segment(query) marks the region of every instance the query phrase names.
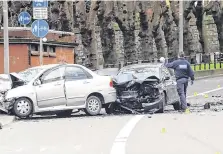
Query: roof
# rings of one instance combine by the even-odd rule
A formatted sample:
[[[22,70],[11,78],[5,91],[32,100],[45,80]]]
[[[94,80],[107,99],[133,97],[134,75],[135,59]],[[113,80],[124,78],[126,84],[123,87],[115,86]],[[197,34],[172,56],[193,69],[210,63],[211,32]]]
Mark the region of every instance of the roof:
[[[39,44],[39,41],[34,39],[28,38],[9,38],[9,44]],[[44,42],[44,45],[59,46],[70,47],[74,48],[74,47],[79,45],[79,44],[75,42],[71,43],[66,42],[50,41],[46,41],[48,42]],[[0,38],[0,44],[3,44],[4,43],[4,39],[2,38]]]

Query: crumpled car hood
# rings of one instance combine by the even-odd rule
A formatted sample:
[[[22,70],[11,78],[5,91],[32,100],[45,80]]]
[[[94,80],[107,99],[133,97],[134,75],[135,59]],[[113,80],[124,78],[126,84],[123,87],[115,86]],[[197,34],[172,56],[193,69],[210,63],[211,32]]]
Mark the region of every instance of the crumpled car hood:
[[[145,81],[156,81],[160,82],[160,79],[156,76],[154,75],[152,76],[145,73],[139,73],[135,74],[125,73],[127,74],[123,74],[117,75],[117,76],[113,78],[113,82],[114,81],[119,84],[125,83],[133,80],[136,82],[141,83]]]
[[[7,111],[4,106],[5,97],[5,93],[9,90],[15,88],[15,87],[24,85],[25,83],[24,79],[21,77],[16,73],[11,73],[9,74],[0,74],[0,112],[2,111],[7,113]]]
[[[13,81],[18,80],[25,82],[25,80],[20,76],[16,73],[11,73],[9,74],[0,74],[0,92],[9,91],[7,90],[12,89],[13,85]]]

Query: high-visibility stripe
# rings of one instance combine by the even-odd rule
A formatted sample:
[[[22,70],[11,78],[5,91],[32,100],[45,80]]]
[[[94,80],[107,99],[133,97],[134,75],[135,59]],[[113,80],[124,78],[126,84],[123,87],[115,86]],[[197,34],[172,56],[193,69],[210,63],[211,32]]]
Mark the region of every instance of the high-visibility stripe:
[[[170,1],[168,0],[166,0],[166,4],[169,8],[170,4]]]

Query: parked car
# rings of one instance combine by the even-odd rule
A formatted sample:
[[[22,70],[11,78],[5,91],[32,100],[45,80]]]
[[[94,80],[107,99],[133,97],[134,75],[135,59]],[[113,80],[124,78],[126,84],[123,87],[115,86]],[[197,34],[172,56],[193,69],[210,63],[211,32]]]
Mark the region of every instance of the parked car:
[[[48,112],[55,112],[59,116],[67,116],[71,114],[74,109],[83,109],[87,115],[98,115],[103,107],[107,107],[109,103],[116,101],[116,92],[113,87],[113,83],[111,77],[107,76],[102,76],[98,75],[92,71],[81,65],[73,64],[55,64],[53,65],[47,65],[35,68],[19,73],[22,78],[27,78],[23,85],[12,89],[7,92],[5,97],[8,108],[7,109],[12,111],[15,115],[21,118],[27,117],[33,114],[36,114]]]
[[[145,112],[154,109],[162,113],[164,112],[164,106],[172,104],[176,110],[180,109],[180,103],[179,98],[176,87],[176,81],[173,70],[167,68],[163,65],[159,63],[148,63],[146,64],[138,64],[130,65],[123,67],[113,79],[113,85],[117,92],[117,98],[116,102],[112,103],[107,110],[107,113],[112,113],[116,112],[121,113]]]

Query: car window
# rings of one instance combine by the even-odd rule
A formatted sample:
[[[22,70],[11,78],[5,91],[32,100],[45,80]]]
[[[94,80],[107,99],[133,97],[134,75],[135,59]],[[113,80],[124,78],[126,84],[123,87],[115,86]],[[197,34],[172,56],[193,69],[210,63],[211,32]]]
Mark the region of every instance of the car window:
[[[61,68],[57,68],[49,72],[47,72],[47,73],[44,77],[43,75],[42,81],[43,83],[47,83],[61,80],[65,77],[64,76],[65,67],[59,67]]]
[[[65,79],[74,80],[86,79],[89,77],[87,75],[84,71],[84,70],[78,67],[67,67],[65,73]]]

